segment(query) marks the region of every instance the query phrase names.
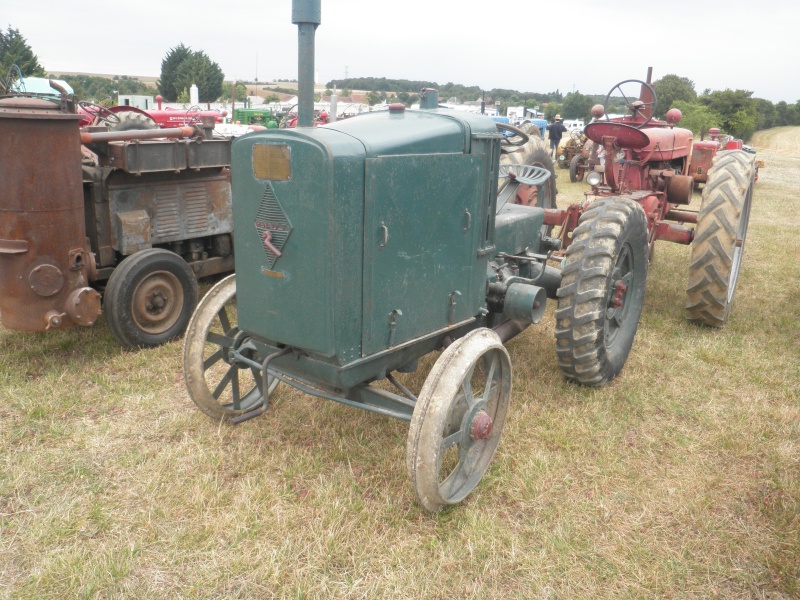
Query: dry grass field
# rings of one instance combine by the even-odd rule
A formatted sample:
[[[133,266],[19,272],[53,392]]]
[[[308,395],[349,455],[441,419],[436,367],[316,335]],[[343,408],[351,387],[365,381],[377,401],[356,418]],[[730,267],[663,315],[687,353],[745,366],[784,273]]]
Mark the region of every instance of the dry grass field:
[[[689,248],[660,242],[648,279],[645,308],[631,355],[621,377],[602,390],[566,384],[556,364],[551,305],[544,321],[509,344],[515,379],[511,411],[496,458],[477,490],[461,505],[432,516],[415,504],[405,471],[406,424],[279,388],[267,414],[234,428],[213,422],[195,409],[183,386],[180,340],[154,350],[130,352],[119,349],[102,319],[96,327],[40,335],[0,330],[0,597],[9,598],[668,598],[800,598],[800,206],[800,127],[760,132],[753,141],[766,165],[758,182],[736,302],[727,328],[716,330],[687,325],[683,312]],[[567,171],[559,171],[560,204],[581,197],[585,185],[568,183]],[[422,374],[405,379],[416,390],[421,386]]]

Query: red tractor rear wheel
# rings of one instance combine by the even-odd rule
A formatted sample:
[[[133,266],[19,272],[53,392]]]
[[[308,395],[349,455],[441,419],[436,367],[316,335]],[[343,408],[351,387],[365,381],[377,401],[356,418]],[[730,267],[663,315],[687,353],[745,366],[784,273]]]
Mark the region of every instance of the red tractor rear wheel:
[[[752,155],[740,150],[720,152],[716,155],[704,190],[692,247],[686,303],[687,319],[698,324],[721,327],[727,322],[735,291],[742,259],[749,218],[755,173],[755,163]]]

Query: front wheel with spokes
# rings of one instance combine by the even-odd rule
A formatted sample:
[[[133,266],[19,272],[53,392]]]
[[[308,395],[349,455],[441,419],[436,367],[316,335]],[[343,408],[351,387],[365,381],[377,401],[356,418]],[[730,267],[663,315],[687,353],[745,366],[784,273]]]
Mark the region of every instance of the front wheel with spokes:
[[[190,397],[200,410],[212,418],[228,420],[258,408],[263,403],[264,397],[261,371],[253,366],[236,360],[231,350],[240,350],[245,337],[237,327],[236,284],[235,275],[230,275],[216,284],[200,302],[190,322],[185,339],[183,360],[185,381]],[[242,350],[242,354],[257,362],[262,362],[252,351]],[[269,378],[269,393],[273,391],[279,382],[276,378]]]
[[[511,364],[507,351],[495,332],[482,328],[471,332],[448,347],[439,358],[425,381],[414,410],[408,435],[407,464],[410,479],[420,505],[432,512],[461,501],[476,487],[488,468],[496,450],[508,411],[511,389]]]

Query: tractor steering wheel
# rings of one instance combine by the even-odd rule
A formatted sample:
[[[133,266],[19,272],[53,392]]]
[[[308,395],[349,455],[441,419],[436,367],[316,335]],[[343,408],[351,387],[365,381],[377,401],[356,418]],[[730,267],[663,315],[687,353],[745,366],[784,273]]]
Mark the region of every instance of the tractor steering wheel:
[[[120,123],[120,120],[118,116],[106,108],[98,104],[87,101],[79,101],[78,106],[84,110],[88,115],[95,119],[114,125]]]
[[[183,119],[184,125],[193,125],[200,121],[200,116],[201,110],[200,106],[196,105],[191,105],[187,110],[185,114]]]
[[[505,134],[501,142],[501,146],[523,146],[528,142],[530,138],[525,132],[518,128],[509,124],[496,122],[495,124],[498,130],[502,132],[507,131],[512,133],[513,135],[506,137]]]
[[[581,130],[577,129],[573,129],[570,133],[570,137],[577,142],[580,142],[583,134]]]
[[[608,107],[611,96],[615,90],[619,90],[626,103],[627,108],[631,110],[634,120],[646,106],[651,106],[650,115],[641,123],[624,123],[637,129],[641,129],[652,120],[653,116],[656,112],[657,104],[657,97],[655,91],[651,85],[643,81],[635,79],[621,81],[612,88],[607,95],[603,105],[606,120],[610,120],[608,116]],[[638,96],[632,102],[626,95],[621,86],[629,83],[637,83],[649,90],[652,100],[651,102],[645,102]],[[641,96],[641,87],[639,93]]]

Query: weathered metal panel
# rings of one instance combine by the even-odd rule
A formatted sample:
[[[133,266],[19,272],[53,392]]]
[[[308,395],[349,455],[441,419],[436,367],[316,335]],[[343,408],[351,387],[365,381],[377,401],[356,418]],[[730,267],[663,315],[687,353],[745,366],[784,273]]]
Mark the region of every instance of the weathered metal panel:
[[[127,142],[108,142],[107,151],[101,158],[101,165],[106,166],[111,166],[130,173],[143,173],[184,170],[187,166],[187,155],[185,144],[178,140],[170,142],[159,141]]]
[[[344,362],[360,356],[361,282],[363,203],[363,147],[351,137],[321,128],[265,131],[243,137],[234,143],[232,185],[236,206],[234,217],[234,240],[240,327],[264,339],[297,347]],[[276,156],[288,157],[291,165],[278,164],[274,171],[275,179],[268,179],[271,169],[252,157],[266,154],[256,149],[264,144],[281,146]],[[279,257],[264,243],[267,232],[278,246]]]
[[[474,271],[484,272],[478,261],[479,230],[485,218],[480,212],[485,157],[459,154],[392,156],[367,159],[364,259],[364,315],[362,355],[366,356],[474,316],[480,307],[480,294],[473,289]]]
[[[498,253],[517,254],[524,252],[528,248],[533,252],[537,252],[538,235],[544,222],[544,210],[536,207],[511,204],[506,204],[498,213],[496,217],[495,242]]]
[[[116,172],[107,180],[109,208],[115,219],[112,243],[114,249],[125,255],[143,247],[232,232],[233,228],[230,188],[225,174],[218,172],[185,172],[177,174],[153,174],[145,179]],[[148,222],[148,240],[142,237],[142,225],[133,215],[146,215]]]
[[[88,305],[88,256],[85,250],[85,235],[78,115],[59,112],[57,104],[30,98],[9,98],[0,101],[0,183],[0,314],[3,324],[10,329],[36,331],[75,324],[91,324],[99,313],[99,305],[93,302],[96,312],[74,311],[75,299],[85,297]]]
[[[231,140],[225,140],[203,140],[199,141],[193,140],[186,143],[187,161],[188,168],[200,168],[221,167],[231,165]]]

